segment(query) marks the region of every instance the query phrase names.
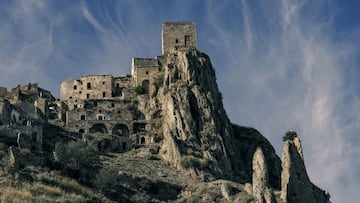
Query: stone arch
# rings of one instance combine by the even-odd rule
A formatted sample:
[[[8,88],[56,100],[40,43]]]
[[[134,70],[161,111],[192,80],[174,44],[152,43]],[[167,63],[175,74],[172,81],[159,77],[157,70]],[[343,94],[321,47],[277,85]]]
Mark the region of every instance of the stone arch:
[[[104,124],[100,123],[96,123],[98,124],[94,124],[90,129],[90,133],[97,133],[108,134],[108,132],[107,128]]]
[[[144,136],[141,136],[140,139],[140,144],[145,144],[146,142],[145,143],[146,140]]]
[[[143,80],[142,83],[142,87],[144,91],[145,94],[148,94],[149,92],[149,80]]]
[[[116,135],[121,136],[129,137],[130,133],[130,131],[128,127],[127,126],[127,125],[119,123],[115,125],[112,131],[112,134]]]

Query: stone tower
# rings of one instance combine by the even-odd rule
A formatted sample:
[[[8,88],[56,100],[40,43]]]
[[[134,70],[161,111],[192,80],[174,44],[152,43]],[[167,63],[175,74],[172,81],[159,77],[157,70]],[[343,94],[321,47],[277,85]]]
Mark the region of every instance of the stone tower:
[[[196,48],[196,26],[194,22],[165,22],[162,26],[162,54],[164,54],[168,53],[172,50],[175,50],[180,47],[189,47]]]

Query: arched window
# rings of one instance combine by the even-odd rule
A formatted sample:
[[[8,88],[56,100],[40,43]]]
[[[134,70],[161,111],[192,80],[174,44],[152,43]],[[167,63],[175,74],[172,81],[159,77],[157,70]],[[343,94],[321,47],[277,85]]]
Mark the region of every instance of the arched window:
[[[141,137],[140,140],[140,144],[145,144],[145,137]]]

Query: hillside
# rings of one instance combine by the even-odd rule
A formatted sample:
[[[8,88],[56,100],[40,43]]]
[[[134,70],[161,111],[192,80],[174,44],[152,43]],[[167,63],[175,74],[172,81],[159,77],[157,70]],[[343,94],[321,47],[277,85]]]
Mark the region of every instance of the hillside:
[[[300,139],[295,132],[287,132],[284,138],[284,147],[282,161],[276,154],[274,149],[266,138],[253,128],[241,127],[232,123],[227,116],[222,103],[222,97],[217,86],[215,73],[209,57],[204,53],[196,49],[195,23],[163,23],[163,54],[154,58],[133,58],[132,73],[125,76],[98,75],[84,76],[79,79],[71,79],[61,83],[61,99],[56,99],[47,91],[34,84],[19,86],[8,92],[3,88],[0,92],[0,142],[2,142],[2,153],[1,196],[3,201],[34,202],[202,202],[276,202],[280,203],[303,202],[329,202],[329,196],[311,182],[306,172]],[[9,181],[15,183],[8,186]],[[23,191],[19,196],[17,191]]]

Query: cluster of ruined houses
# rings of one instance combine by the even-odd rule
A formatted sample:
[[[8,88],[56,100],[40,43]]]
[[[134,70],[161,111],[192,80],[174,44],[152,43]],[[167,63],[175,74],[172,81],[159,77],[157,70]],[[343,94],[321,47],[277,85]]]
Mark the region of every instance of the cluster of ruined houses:
[[[149,99],[154,90],[153,85],[162,73],[161,61],[164,55],[180,47],[196,47],[196,32],[194,23],[163,23],[162,30],[162,55],[154,58],[132,58],[131,74],[124,76],[115,77],[111,75],[96,75],[84,76],[80,78],[63,81],[60,88],[60,99],[56,100],[49,91],[39,88],[36,83],[17,87],[8,92],[6,88],[0,88],[0,140],[10,134],[19,140],[19,135],[27,135],[31,141],[31,150],[41,150],[44,125],[50,121],[57,120],[67,131],[80,134],[99,136],[116,136],[120,141],[122,150],[128,150],[137,145],[146,145],[154,143],[154,139],[159,134],[157,125],[160,115],[150,114]]]

